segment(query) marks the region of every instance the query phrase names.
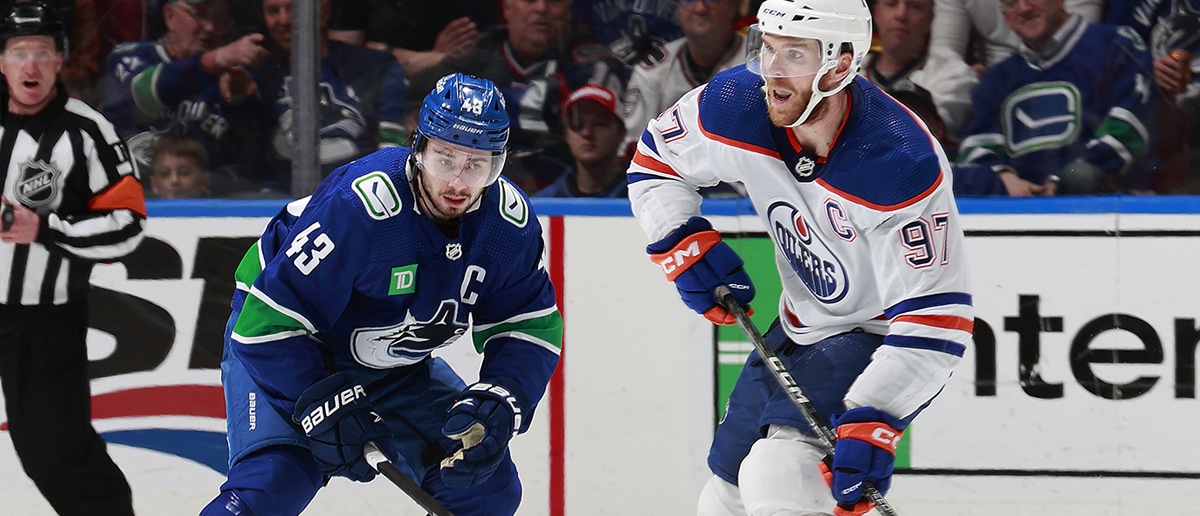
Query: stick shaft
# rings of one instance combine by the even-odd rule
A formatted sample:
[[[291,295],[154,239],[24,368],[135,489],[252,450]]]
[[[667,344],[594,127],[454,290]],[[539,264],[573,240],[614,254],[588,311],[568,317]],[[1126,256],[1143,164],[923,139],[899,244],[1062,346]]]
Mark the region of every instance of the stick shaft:
[[[724,308],[735,316],[738,325],[748,337],[774,377],[800,411],[805,420],[817,435],[826,453],[831,457],[836,437],[832,430],[822,422],[817,412],[781,361],[768,345],[760,332],[726,286],[717,286],[714,293]],[[873,484],[864,482],[864,493],[880,513],[886,516],[899,516]]]
[[[451,512],[443,506],[429,493],[395,466],[378,448],[374,443],[368,442],[364,448],[364,456],[369,464],[401,490],[422,508],[434,516],[454,516]]]

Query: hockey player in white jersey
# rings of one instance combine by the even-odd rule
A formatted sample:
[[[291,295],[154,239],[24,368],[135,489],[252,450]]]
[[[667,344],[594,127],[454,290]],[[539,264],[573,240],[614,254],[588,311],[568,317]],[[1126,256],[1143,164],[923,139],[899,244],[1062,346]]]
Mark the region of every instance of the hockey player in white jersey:
[[[633,212],[652,242],[646,249],[674,282],[686,305],[719,325],[733,322],[712,291],[724,284],[744,306],[753,302],[754,288],[740,258],[701,215],[698,189],[722,182],[741,182],[773,240],[783,288],[777,319],[764,336],[838,437],[830,468],[820,468],[824,455],[812,431],[755,352],[751,354],[734,388],[707,459],[714,475],[700,494],[699,515],[862,515],[871,509],[861,488],[867,480],[885,494],[890,486],[898,437],[944,386],[972,338],[973,311],[958,213],[951,192],[950,164],[936,140],[911,112],[856,74],[871,40],[870,14],[863,0],[765,0],[760,7],[746,65],[722,72],[647,124],[628,173]]]

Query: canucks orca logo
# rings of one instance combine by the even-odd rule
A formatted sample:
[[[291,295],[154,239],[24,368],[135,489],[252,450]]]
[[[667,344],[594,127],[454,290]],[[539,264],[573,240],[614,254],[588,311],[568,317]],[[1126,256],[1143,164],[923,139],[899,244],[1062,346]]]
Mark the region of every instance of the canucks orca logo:
[[[360,149],[358,140],[366,136],[368,125],[367,117],[361,102],[349,85],[332,84],[328,81],[322,81],[318,86],[318,112],[320,124],[319,133],[319,154],[322,164],[340,163],[365,153],[365,149]],[[285,81],[281,100],[277,101],[278,124],[272,138],[274,148],[279,155],[285,157],[292,156],[295,144],[294,125],[294,114],[291,103],[292,96],[291,79],[290,75]],[[335,86],[342,86],[341,91]]]
[[[59,187],[57,179],[61,174],[53,165],[41,160],[31,161],[20,164],[20,172],[15,187],[15,196],[18,201],[31,208],[35,208],[49,204],[56,198]]]
[[[1065,147],[1075,142],[1079,135],[1081,127],[1080,115],[1083,111],[1080,92],[1072,83],[1061,81],[1034,84],[1017,90],[1005,100],[1002,119],[1008,140],[1006,144],[1013,157],[1047,148]]]
[[[768,222],[776,242],[785,257],[799,278],[818,300],[825,303],[835,303],[844,298],[848,290],[848,275],[840,260],[833,252],[819,237],[814,229],[801,216],[797,208],[785,202],[780,201],[772,204],[768,209]]]
[[[357,361],[366,366],[381,369],[413,364],[423,359],[433,350],[451,344],[467,332],[468,324],[459,321],[458,312],[459,306],[456,300],[442,300],[436,313],[427,320],[417,320],[410,309],[400,324],[387,327],[356,329],[351,336],[352,350]]]

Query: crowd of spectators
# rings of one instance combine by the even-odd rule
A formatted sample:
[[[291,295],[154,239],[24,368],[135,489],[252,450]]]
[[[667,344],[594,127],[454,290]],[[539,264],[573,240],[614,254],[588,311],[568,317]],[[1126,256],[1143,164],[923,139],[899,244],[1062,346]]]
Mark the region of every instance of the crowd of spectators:
[[[1012,196],[1121,193],[1200,193],[1200,0],[870,0],[877,39],[860,72],[919,116],[952,158],[956,194]],[[760,1],[744,0],[320,0],[319,149],[322,173],[381,147],[407,144],[418,100],[447,72],[463,72],[491,79],[502,88],[514,125],[506,176],[533,196],[624,197],[623,172],[647,122],[718,72],[744,63],[748,27]],[[67,92],[104,112],[129,144],[150,197],[290,198],[294,116],[291,100],[292,0],[53,0],[71,37],[60,80]],[[735,188],[705,193],[711,196],[739,195]]]

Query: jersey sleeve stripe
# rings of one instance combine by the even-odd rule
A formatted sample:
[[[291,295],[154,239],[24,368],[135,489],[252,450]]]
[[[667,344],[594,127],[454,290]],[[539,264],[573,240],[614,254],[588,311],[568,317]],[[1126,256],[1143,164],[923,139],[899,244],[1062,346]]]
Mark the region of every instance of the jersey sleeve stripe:
[[[973,331],[973,320],[961,317],[950,315],[900,315],[891,322],[896,323],[909,323],[940,328],[955,330],[961,330],[969,333]]]
[[[927,308],[952,305],[961,305],[972,306],[972,298],[970,294],[958,292],[934,294],[912,298],[902,301],[885,310],[884,315],[889,319],[893,319],[902,314],[913,312]]]
[[[826,188],[844,198],[856,204],[879,211],[894,211],[902,209],[922,201],[934,193],[942,182],[946,176],[944,171],[939,171],[937,179],[926,189],[903,202],[889,205],[882,205],[870,202],[860,197],[850,194],[835,187],[823,178],[818,178],[816,182]]]
[[[680,174],[668,165],[643,153],[639,148],[632,158],[633,163],[649,171],[665,177],[676,179],[681,179]]]
[[[889,334],[884,339],[883,344],[903,348],[920,349],[941,352],[960,357],[965,353],[966,346],[960,343],[948,340],[914,336]]]
[[[651,151],[655,154],[659,153],[655,139],[653,137],[648,129],[643,132],[640,141],[645,146]]]

